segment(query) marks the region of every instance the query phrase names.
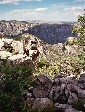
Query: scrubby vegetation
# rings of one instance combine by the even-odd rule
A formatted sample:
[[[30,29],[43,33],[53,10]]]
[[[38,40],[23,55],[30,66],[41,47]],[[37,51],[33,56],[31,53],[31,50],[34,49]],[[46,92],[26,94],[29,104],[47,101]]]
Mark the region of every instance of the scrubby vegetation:
[[[31,79],[32,71],[30,67],[27,67],[29,66],[25,64],[23,65],[24,64],[14,66],[6,64],[6,62],[0,61],[0,111],[3,112],[25,112],[24,103],[23,97],[22,97],[23,95],[24,87],[28,85],[30,83]]]
[[[79,35],[79,38],[75,38],[71,41],[68,41],[68,38],[67,40],[61,47],[57,44],[51,45],[47,45],[46,50],[46,55],[45,59],[41,58],[37,64],[37,68],[36,69],[37,73],[46,73],[50,74],[51,78],[52,77],[56,74],[61,74],[63,73],[67,75],[76,75],[74,76],[78,77],[81,71],[81,69],[85,69],[84,67],[85,65],[85,15],[78,17],[78,21],[77,25],[74,26],[73,31],[74,33]],[[68,50],[64,48],[64,50],[62,46],[70,46],[69,49],[70,50],[72,51],[68,54]]]

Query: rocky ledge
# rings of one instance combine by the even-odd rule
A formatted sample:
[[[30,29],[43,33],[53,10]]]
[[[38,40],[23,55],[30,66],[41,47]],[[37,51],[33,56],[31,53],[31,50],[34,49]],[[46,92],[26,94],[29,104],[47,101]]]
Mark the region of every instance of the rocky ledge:
[[[33,60],[34,61],[39,55],[43,53],[43,46],[41,45],[41,41],[37,38],[32,35],[26,34],[24,34],[21,41],[17,41],[13,39],[1,38],[0,39],[0,58],[1,60],[5,59],[6,60],[10,63],[11,62],[14,64],[18,64],[22,62],[31,60],[31,61]]]
[[[81,74],[79,79],[77,79],[73,76],[68,76],[56,75],[54,79],[51,79],[48,75],[44,75],[42,74],[36,77],[34,81],[32,82],[32,86],[29,86],[25,88],[24,95],[23,95],[24,97],[25,105],[29,112],[36,112],[34,111],[39,112],[85,112],[85,74],[83,74],[85,73]]]

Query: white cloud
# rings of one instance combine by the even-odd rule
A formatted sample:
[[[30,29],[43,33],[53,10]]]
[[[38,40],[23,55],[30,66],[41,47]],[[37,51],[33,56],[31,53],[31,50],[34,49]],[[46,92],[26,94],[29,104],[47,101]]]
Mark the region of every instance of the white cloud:
[[[17,4],[22,1],[32,2],[33,1],[37,1],[37,2],[42,0],[0,0],[0,4]]]
[[[48,8],[46,7],[44,8],[37,8],[33,10],[37,12],[42,12],[48,10]]]
[[[75,11],[80,11],[84,9],[81,7],[77,7],[73,6],[75,7],[64,8],[64,10],[68,10]]]
[[[75,0],[75,2],[85,2],[85,0]]]
[[[40,12],[35,12],[31,10],[21,9],[23,10],[13,10],[5,13],[1,13],[2,16],[0,16],[0,20],[3,20],[4,17],[4,20],[38,20],[43,17],[44,14]]]
[[[27,9],[17,10],[18,9],[7,12],[3,12],[5,13],[0,12],[0,16],[1,14],[0,19],[0,20],[4,20],[2,19],[7,20],[21,20],[19,21],[28,20],[38,20],[53,21],[65,21],[63,20],[68,21],[72,20],[72,21],[77,19],[78,15],[81,15],[81,11],[75,11],[69,12],[71,11],[64,13],[66,12],[61,12],[53,11],[55,12],[49,11],[44,12],[42,11],[37,11],[39,12],[32,10],[34,9]]]
[[[75,16],[79,17],[77,16],[82,15],[81,12],[76,12],[75,11],[74,16]]]

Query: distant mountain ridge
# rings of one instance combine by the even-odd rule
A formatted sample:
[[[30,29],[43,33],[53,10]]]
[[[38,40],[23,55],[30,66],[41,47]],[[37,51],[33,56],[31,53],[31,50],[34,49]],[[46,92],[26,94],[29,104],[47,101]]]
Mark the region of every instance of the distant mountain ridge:
[[[72,31],[74,24],[68,23],[58,24],[54,23],[56,24],[52,23],[54,24],[50,23],[47,23],[43,24],[37,25],[31,28],[29,28],[28,33],[34,35],[39,38],[45,42],[49,44],[64,43],[66,40],[66,38],[71,37],[76,37],[78,36],[73,33],[72,32]]]
[[[45,42],[49,44],[62,43],[66,41],[66,38],[70,37],[74,37],[75,36],[76,38],[76,35],[72,33],[72,29],[75,23],[73,22],[52,22],[48,23],[50,22],[45,23],[40,21],[35,22],[35,21],[28,22],[26,21],[19,21],[13,20],[11,21],[0,21],[0,32],[1,36],[2,34],[7,37],[9,38],[13,38],[17,37],[16,38],[20,36],[25,33],[28,33],[33,35],[39,38]]]

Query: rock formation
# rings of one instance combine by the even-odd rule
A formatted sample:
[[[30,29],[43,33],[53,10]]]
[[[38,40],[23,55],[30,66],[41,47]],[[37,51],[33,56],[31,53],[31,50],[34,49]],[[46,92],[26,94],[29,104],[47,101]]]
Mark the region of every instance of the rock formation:
[[[16,64],[22,62],[24,62],[26,60],[35,60],[40,54],[42,50],[42,54],[43,52],[43,47],[40,46],[42,46],[41,43],[41,41],[35,37],[32,36],[28,34],[24,34],[23,37],[22,41],[17,41],[12,39],[2,38],[0,40],[0,59],[7,59],[8,62],[11,62],[12,61],[16,63]],[[39,47],[41,47],[41,48],[40,50]]]
[[[44,111],[46,108],[51,109],[54,108],[55,110],[55,112],[85,112],[85,74],[80,75],[80,77],[81,78],[77,79],[73,76],[68,76],[56,75],[54,79],[49,78],[49,76],[47,75],[42,74],[36,77],[34,82],[31,83],[35,83],[35,86],[28,86],[28,87],[24,92],[24,97],[25,103],[27,107],[25,107],[29,109],[27,110],[36,110],[37,108],[37,112],[44,112]],[[48,112],[50,111],[45,111]],[[51,105],[51,108],[50,107]]]

